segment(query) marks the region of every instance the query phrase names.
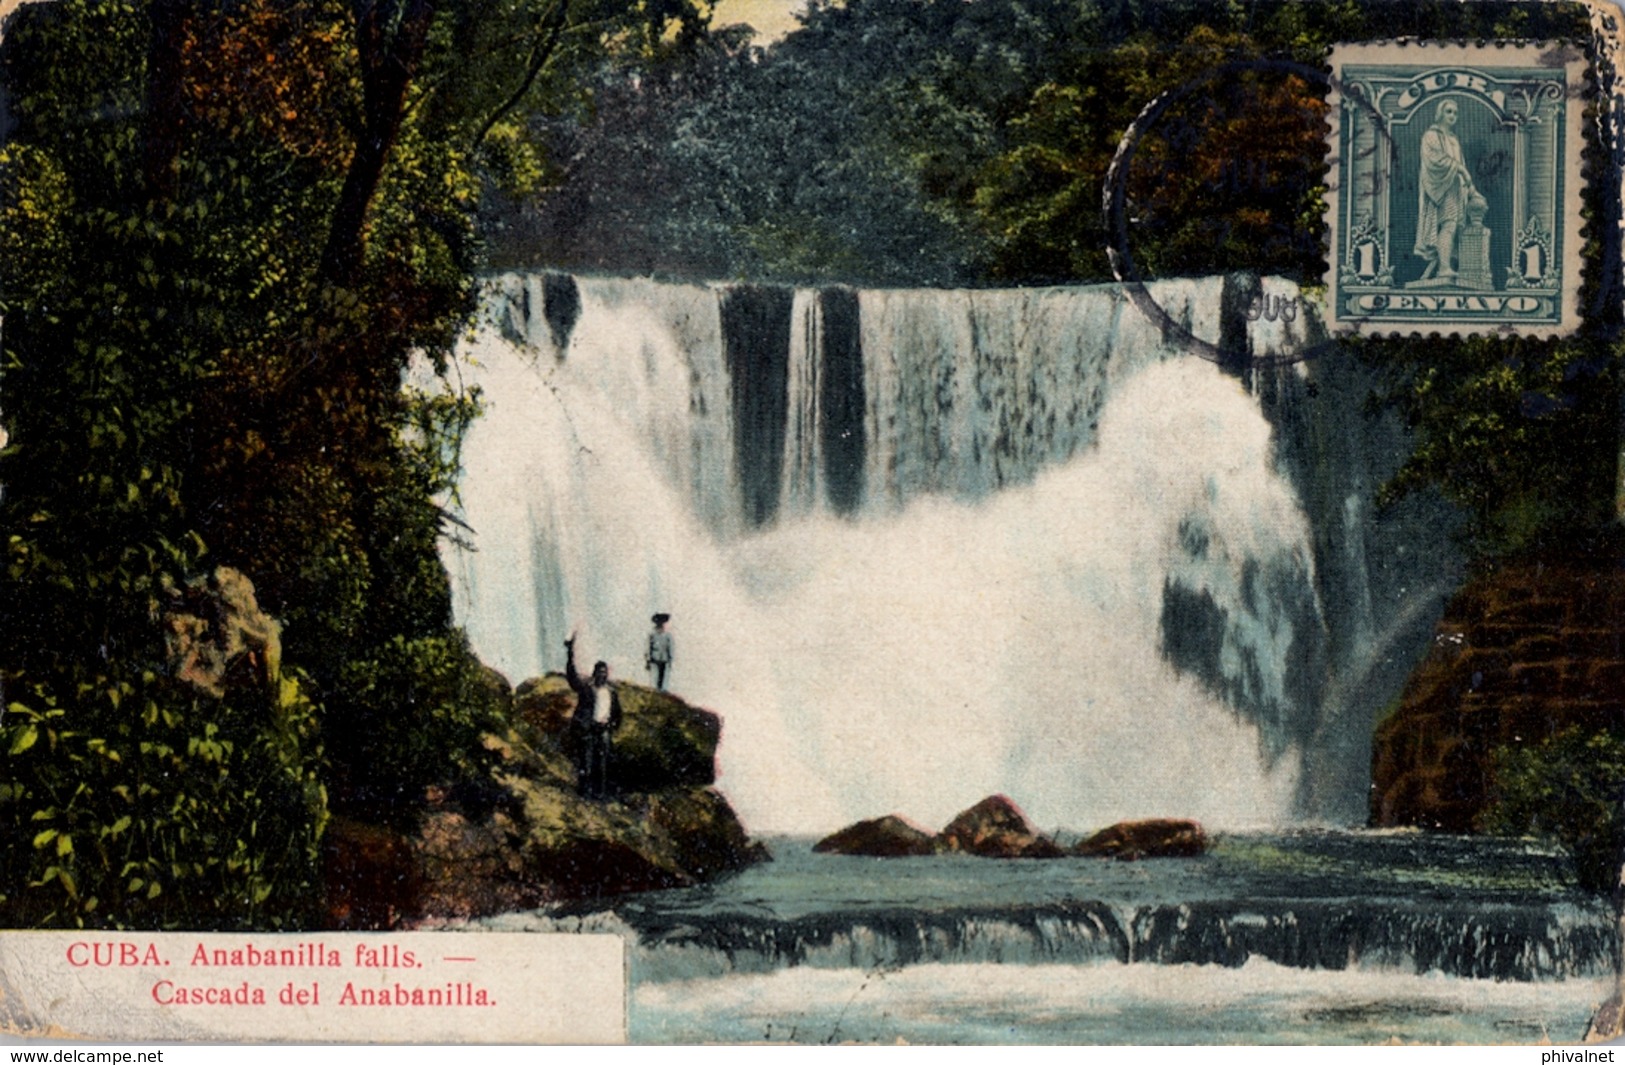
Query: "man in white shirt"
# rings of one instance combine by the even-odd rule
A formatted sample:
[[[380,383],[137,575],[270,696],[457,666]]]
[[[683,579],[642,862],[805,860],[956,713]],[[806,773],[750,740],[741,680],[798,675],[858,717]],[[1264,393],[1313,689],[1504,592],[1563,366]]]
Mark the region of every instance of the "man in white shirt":
[[[655,613],[651,619],[655,627],[649,638],[646,659],[646,668],[653,671],[656,690],[666,692],[673,660],[673,646],[672,637],[665,627],[670,618],[668,613]]]
[[[577,671],[574,658],[575,635],[566,640],[566,679],[577,696],[577,706],[573,721],[578,741],[577,761],[578,791],[585,798],[601,801],[609,797],[609,766],[612,750],[611,735],[621,726],[622,710],[618,695],[610,681],[608,667],[602,660],[594,664],[591,680],[583,680]]]

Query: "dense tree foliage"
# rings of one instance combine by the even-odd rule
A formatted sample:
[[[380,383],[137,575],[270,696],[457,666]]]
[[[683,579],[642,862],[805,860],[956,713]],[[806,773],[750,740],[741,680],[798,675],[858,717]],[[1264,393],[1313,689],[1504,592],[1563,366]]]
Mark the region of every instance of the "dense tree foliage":
[[[1318,280],[1324,137],[1324,50],[1335,41],[1402,35],[1443,38],[1590,35],[1579,10],[1495,4],[1227,3],[1169,0],[1146,5],[1078,0],[853,0],[810,4],[800,30],[764,50],[723,31],[655,79],[642,66],[605,71],[598,108],[585,117],[551,115],[536,124],[560,161],[556,184],[537,200],[507,205],[496,250],[506,261],[790,281],[834,280],[899,284],[1076,282],[1110,279],[1100,207],[1107,167],[1141,110],[1167,92],[1180,97],[1142,137],[1126,183],[1135,223],[1134,249],[1152,274],[1194,275],[1241,267]]]
[[[1545,835],[1559,840],[1571,855],[1581,886],[1597,894],[1622,899],[1621,858],[1625,851],[1625,740],[1614,729],[1594,733],[1570,729],[1534,747],[1510,747],[1499,750],[1494,767],[1496,792],[1489,828],[1503,833]]]
[[[24,8],[7,23],[2,69],[15,123],[0,163],[6,448],[0,455],[6,559],[0,585],[3,782],[0,786],[0,903],[8,923],[257,926],[306,922],[316,898],[318,841],[328,806],[386,799],[405,817],[426,786],[476,772],[495,705],[480,667],[451,621],[449,587],[437,554],[460,436],[478,400],[453,389],[402,388],[411,358],[442,370],[475,300],[476,202],[487,183],[521,191],[543,168],[513,120],[546,102],[580,107],[584,72],[613,51],[656,58],[703,31],[703,12],[687,2],[340,0],[109,3],[65,0]],[[281,675],[211,693],[181,681],[165,638],[177,598],[226,566],[248,575],[263,608],[282,623]]]

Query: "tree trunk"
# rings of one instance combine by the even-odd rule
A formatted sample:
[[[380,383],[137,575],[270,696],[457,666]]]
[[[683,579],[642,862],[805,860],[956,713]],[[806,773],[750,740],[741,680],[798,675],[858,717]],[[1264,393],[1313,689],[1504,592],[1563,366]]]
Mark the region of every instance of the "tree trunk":
[[[184,131],[185,101],[183,89],[183,46],[184,32],[190,20],[193,6],[188,0],[154,0],[150,10],[150,31],[147,70],[147,94],[144,117],[143,173],[149,200],[156,202],[172,198],[176,188],[175,162],[180,153]]]
[[[324,285],[348,288],[356,283],[364,257],[366,217],[405,116],[405,96],[423,55],[435,7],[431,0],[356,0],[356,31],[363,86],[363,131],[349,166],[329,230],[318,277]]]
[[[1609,998],[1600,1005],[1590,1020],[1582,1040],[1586,1043],[1611,1042],[1625,1037],[1625,960],[1616,974],[1615,988]],[[1616,930],[1621,951],[1625,951],[1625,900],[1620,889],[1615,891]],[[1625,867],[1621,868],[1621,884],[1625,886]]]

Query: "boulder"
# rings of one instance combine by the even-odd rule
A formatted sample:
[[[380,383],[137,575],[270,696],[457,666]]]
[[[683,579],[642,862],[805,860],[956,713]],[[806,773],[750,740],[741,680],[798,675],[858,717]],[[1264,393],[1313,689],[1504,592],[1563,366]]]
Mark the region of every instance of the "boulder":
[[[1148,819],[1121,822],[1096,833],[1073,847],[1072,853],[1079,856],[1113,858],[1121,860],[1168,857],[1195,857],[1205,852],[1207,844],[1205,833],[1200,824],[1194,821],[1178,819]]]
[[[722,727],[718,715],[692,706],[670,694],[635,685],[616,684],[623,711],[623,724],[614,736],[610,786],[620,793],[651,793],[675,787],[706,787],[715,782],[715,757]],[[574,737],[570,728],[577,699],[560,673],[524,681],[514,693],[514,711],[519,720],[555,741],[566,755],[573,755]]]
[[[274,697],[280,673],[280,624],[259,608],[251,580],[232,567],[217,567],[209,576],[193,578],[182,587],[166,587],[162,618],[169,674],[200,692],[218,699],[224,696],[228,687],[257,687]]]
[[[701,882],[772,859],[765,846],[750,839],[743,825],[723,795],[715,789],[671,789],[650,797],[647,818],[652,831],[664,833],[670,838],[676,863],[693,881]]]
[[[1039,834],[1019,807],[1005,795],[992,795],[957,815],[944,829],[939,837],[947,850],[999,858],[1048,858],[1061,856],[1063,852],[1052,840]]]
[[[654,792],[672,788],[704,788],[716,782],[715,758],[721,731],[720,717],[712,712],[690,706],[680,698],[640,686],[622,685],[620,691],[624,723],[614,738],[614,756],[611,763],[611,786],[623,792]]]
[[[572,788],[515,779],[508,781],[523,803],[518,850],[526,878],[542,885],[542,892],[549,901],[599,898],[629,892],[691,886],[767,859],[766,850],[751,842],[727,800],[711,789],[671,789],[660,793],[627,795],[623,801],[594,802],[581,799]]]
[[[883,817],[857,822],[822,839],[813,848],[815,852],[858,856],[891,857],[919,856],[935,854],[939,849],[937,838],[897,814]]]
[[[512,725],[484,739],[497,764],[490,780],[428,789],[413,820],[391,829],[374,822],[401,820],[380,809],[365,819],[339,818],[330,830],[325,853],[329,924],[351,929],[407,927],[573,901],[594,900],[629,892],[691,886],[771,858],[760,844],[752,841],[724,796],[710,788],[719,723],[716,716],[690,707],[671,696],[629,686],[620,687],[625,722],[615,742],[622,786],[612,801],[588,801],[576,793],[574,767],[565,750],[570,730],[553,728],[559,704],[574,707],[574,698],[560,676],[525,682],[515,694]]]
[[[454,803],[434,802],[413,839],[419,894],[413,906],[414,917],[463,918],[534,908],[547,899],[547,886],[526,874],[523,857],[523,828],[505,811],[490,810],[484,818]]]

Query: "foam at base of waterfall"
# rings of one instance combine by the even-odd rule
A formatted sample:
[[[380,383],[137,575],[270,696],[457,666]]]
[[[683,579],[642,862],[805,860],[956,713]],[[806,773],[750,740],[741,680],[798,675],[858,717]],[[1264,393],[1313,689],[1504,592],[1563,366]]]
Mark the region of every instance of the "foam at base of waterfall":
[[[1380,971],[1303,971],[1256,959],[1237,969],[1210,966],[929,964],[900,969],[800,969],[635,986],[631,1001],[631,1036],[635,1042],[952,1043],[1214,1044],[1557,1043],[1577,1041],[1596,1005],[1612,990],[1612,976],[1533,984],[1458,979]]]
[[[496,340],[478,351],[488,410],[465,442],[462,502],[478,551],[450,559],[459,584],[459,611],[481,656],[515,680],[558,668],[563,638],[579,628],[583,655],[608,660],[615,676],[638,680],[647,616],[657,608],[675,615],[678,693],[723,714],[722,785],[754,830],[810,831],[895,809],[937,824],[990,792],[1012,793],[1043,825],[1097,823],[1123,816],[1181,815],[1227,826],[1277,823],[1289,816],[1293,766],[1264,767],[1257,730],[1159,656],[1159,599],[1180,520],[1195,510],[1224,532],[1230,571],[1204,578],[1240,617],[1255,608],[1239,600],[1244,559],[1302,556],[1303,521],[1270,463],[1269,428],[1237,384],[1198,359],[1153,364],[1123,384],[1103,412],[1097,447],[979,503],[922,496],[897,513],[844,521],[825,514],[788,519],[753,537],[720,538],[694,506],[692,480],[658,442],[660,417],[680,422],[681,347],[638,341],[639,373],[600,351],[590,287],[570,352],[562,361],[527,356]]]

